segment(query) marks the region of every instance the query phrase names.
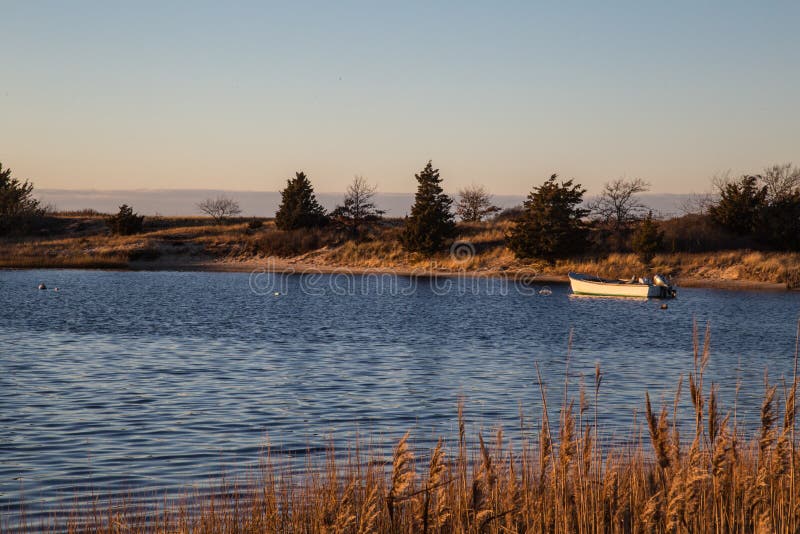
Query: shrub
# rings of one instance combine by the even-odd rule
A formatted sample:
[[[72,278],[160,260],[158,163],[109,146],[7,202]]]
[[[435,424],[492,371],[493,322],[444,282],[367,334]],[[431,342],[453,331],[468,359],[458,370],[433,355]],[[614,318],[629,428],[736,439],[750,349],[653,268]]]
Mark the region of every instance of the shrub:
[[[107,219],[107,224],[112,234],[121,235],[129,235],[142,232],[144,217],[133,212],[132,208],[125,204],[120,207],[118,214],[111,216]]]
[[[248,223],[248,228],[251,230],[255,230],[259,229],[263,227],[263,221],[259,219],[253,218]]]
[[[644,265],[649,265],[656,253],[663,248],[663,239],[664,233],[660,231],[657,223],[653,219],[651,211],[646,218],[641,222],[634,232],[632,243],[632,248]]]
[[[659,225],[664,234],[665,248],[672,252],[708,252],[720,250],[745,249],[754,248],[756,243],[751,237],[736,235],[715,223],[708,214],[688,214],[683,216],[661,221]]]
[[[269,256],[288,257],[300,255],[326,246],[335,244],[339,241],[335,233],[327,229],[311,228],[290,230],[277,230],[268,232],[255,243],[254,252]]]
[[[504,209],[497,214],[493,219],[495,222],[510,221],[514,221],[518,219],[523,215],[525,210],[523,205],[519,205]]]

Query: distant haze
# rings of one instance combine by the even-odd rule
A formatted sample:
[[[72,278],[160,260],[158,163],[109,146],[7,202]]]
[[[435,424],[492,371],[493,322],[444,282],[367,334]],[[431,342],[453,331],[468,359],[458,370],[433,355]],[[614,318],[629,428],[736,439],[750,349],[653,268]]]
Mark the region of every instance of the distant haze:
[[[148,215],[201,215],[196,205],[206,198],[226,195],[238,201],[242,209],[243,216],[273,217],[280,202],[279,192],[259,191],[232,191],[195,189],[187,190],[84,190],[37,189],[39,199],[59,210],[70,211],[90,208],[103,212],[115,212],[122,203],[132,206],[137,212]],[[677,214],[692,196],[675,194],[646,194],[639,197],[645,205],[653,209],[654,213],[665,215]],[[410,193],[378,193],[375,198],[376,204],[387,211],[388,216],[401,217],[407,214],[414,200],[414,195]],[[526,198],[521,195],[496,195],[492,198],[496,205],[506,208],[521,204]],[[343,193],[318,193],[317,198],[325,208],[330,209],[342,201]]]

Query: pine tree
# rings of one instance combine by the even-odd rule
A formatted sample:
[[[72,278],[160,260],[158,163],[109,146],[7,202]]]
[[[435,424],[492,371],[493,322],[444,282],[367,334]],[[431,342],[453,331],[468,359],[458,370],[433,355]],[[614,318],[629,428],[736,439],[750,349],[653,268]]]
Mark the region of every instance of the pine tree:
[[[27,230],[27,223],[31,218],[41,215],[43,211],[38,200],[33,197],[33,184],[26,180],[22,181],[12,177],[11,169],[3,167],[0,162],[0,235],[7,232]]]
[[[142,232],[144,216],[136,214],[130,206],[123,204],[119,209],[118,213],[108,218],[106,222],[112,234],[123,235],[130,235]]]
[[[403,246],[410,251],[431,254],[443,248],[447,241],[455,236],[455,224],[454,217],[450,210],[453,202],[451,198],[443,192],[439,170],[432,167],[433,162],[429,161],[423,170],[414,176],[418,182],[418,187],[410,215],[405,222],[405,226],[401,239]]]
[[[766,186],[759,186],[759,176],[751,176],[745,175],[738,181],[723,183],[718,186],[720,190],[720,200],[709,208],[709,214],[714,222],[739,235],[748,235],[754,231],[761,211],[767,203],[768,190]]]
[[[632,243],[632,248],[644,265],[648,266],[655,256],[655,254],[663,248],[663,241],[664,233],[660,231],[658,225],[654,220],[651,211],[645,219],[644,218],[633,234]]]
[[[276,227],[282,230],[292,230],[300,228],[320,227],[325,225],[328,221],[324,209],[317,201],[311,183],[303,172],[297,172],[295,178],[288,179],[286,188],[281,192],[282,200],[275,217]]]
[[[508,246],[518,258],[541,258],[550,261],[584,251],[586,245],[587,230],[582,219],[588,214],[588,210],[580,208],[585,191],[580,184],[573,184],[573,179],[559,184],[556,180],[558,175],[554,174],[541,186],[534,188],[525,202],[522,215],[518,218],[507,237]]]
[[[778,250],[800,251],[800,187],[791,192],[785,192],[767,205],[762,208],[757,219],[755,236],[760,242]]]

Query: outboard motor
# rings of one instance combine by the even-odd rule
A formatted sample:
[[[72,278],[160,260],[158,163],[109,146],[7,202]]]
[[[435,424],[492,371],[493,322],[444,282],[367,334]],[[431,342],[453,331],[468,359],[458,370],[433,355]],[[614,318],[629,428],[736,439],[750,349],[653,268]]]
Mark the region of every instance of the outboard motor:
[[[655,285],[661,288],[662,294],[665,297],[676,297],[676,292],[667,278],[661,275],[656,274],[653,279]]]

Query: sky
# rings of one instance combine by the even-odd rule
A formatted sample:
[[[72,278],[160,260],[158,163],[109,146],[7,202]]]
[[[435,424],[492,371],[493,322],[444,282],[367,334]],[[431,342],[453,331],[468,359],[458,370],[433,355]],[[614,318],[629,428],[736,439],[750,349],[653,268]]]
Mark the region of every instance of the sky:
[[[724,171],[755,172],[772,163],[800,161],[800,3],[794,2],[403,2],[165,2],[0,1],[0,161],[17,176],[49,189],[221,189],[233,191],[277,191],[296,170],[305,170],[319,192],[342,192],[355,174],[363,175],[385,192],[413,192],[414,176],[430,158],[441,171],[448,192],[476,182],[498,195],[523,195],[554,172],[582,183],[592,194],[608,179],[640,177],[650,182],[654,193],[688,193],[708,190],[711,176]]]

